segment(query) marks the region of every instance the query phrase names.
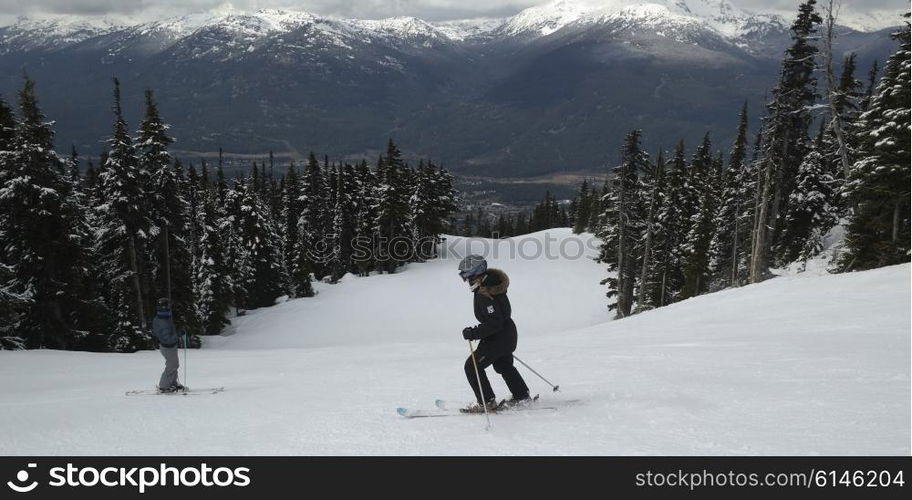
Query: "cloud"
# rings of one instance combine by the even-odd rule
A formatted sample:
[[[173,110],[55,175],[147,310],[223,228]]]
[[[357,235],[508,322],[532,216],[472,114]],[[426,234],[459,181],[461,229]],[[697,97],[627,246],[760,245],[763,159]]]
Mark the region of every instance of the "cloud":
[[[338,17],[374,19],[397,16],[414,16],[432,21],[478,17],[506,17],[530,6],[542,4],[549,0],[229,0],[28,0],[0,0],[0,19],[26,15],[36,16],[62,14],[124,16],[142,20],[209,10],[229,5],[240,10],[255,10],[263,8],[280,8],[309,11],[318,14]],[[902,11],[908,9],[908,2],[904,0],[843,0],[843,11],[859,13],[867,11],[888,10]],[[797,11],[798,0],[729,0],[737,6],[755,11],[774,12],[790,15]],[[822,4],[827,0],[818,0]]]

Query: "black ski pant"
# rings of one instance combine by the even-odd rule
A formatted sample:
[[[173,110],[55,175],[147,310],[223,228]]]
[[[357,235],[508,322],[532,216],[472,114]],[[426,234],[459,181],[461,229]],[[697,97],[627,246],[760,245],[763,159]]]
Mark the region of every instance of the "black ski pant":
[[[488,366],[493,366],[495,372],[500,373],[514,398],[524,398],[528,396],[529,389],[513,363],[513,354],[517,345],[517,335],[515,324],[510,320],[504,326],[503,330],[481,341],[475,351],[475,359],[478,369],[478,376],[477,376],[471,355],[466,361],[464,367],[466,376],[479,404],[484,400],[488,401],[496,400],[494,393],[485,371]],[[481,382],[481,389],[484,399],[479,392],[478,381],[479,377]]]

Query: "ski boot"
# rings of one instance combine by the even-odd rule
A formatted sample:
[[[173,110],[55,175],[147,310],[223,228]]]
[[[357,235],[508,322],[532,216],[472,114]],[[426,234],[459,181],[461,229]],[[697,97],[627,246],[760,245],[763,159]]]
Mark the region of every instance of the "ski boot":
[[[508,400],[502,400],[498,406],[498,410],[506,410],[524,407],[529,405],[533,403],[538,400],[538,395],[531,397],[527,394],[519,397],[514,397]]]
[[[478,403],[474,403],[465,408],[461,408],[459,412],[466,413],[485,413],[485,411],[490,412],[496,412],[498,406],[497,401],[493,399],[487,402],[484,406]]]

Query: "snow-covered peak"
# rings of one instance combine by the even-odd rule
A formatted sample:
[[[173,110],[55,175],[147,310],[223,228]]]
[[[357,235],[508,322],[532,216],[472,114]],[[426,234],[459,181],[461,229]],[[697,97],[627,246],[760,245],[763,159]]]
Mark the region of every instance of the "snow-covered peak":
[[[578,20],[586,14],[596,9],[597,3],[585,0],[554,0],[546,4],[526,9],[508,19],[498,31],[505,35],[527,35],[546,36],[573,22]],[[612,2],[617,0],[608,0]]]
[[[450,39],[457,40],[466,40],[485,36],[504,24],[505,20],[501,18],[478,18],[474,19],[467,19],[436,22],[432,24],[446,34]]]
[[[904,22],[902,15],[907,9],[887,10],[873,10],[855,11],[844,9],[838,14],[837,23],[859,31],[869,32],[892,27],[902,26]]]
[[[497,32],[507,36],[546,36],[570,24],[577,25],[596,24],[623,19],[633,22],[656,23],[663,19],[690,24],[696,22],[726,37],[738,37],[764,23],[782,24],[781,18],[771,14],[756,14],[740,9],[727,0],[554,0],[549,3],[529,8],[506,20]]]
[[[213,11],[173,17],[145,24],[138,27],[144,31],[155,31],[164,30],[180,37],[186,36],[198,30],[206,28],[216,28],[231,32],[241,33],[252,36],[260,36],[290,31],[304,25],[316,22],[320,19],[311,13],[300,11],[289,11],[274,9],[263,9],[252,13],[248,13],[229,7]]]
[[[22,16],[12,25],[8,26],[0,36],[0,43],[8,46],[15,45],[21,48],[56,47],[79,42],[95,36],[122,29],[125,25],[123,21],[109,17],[87,17],[58,15],[39,19]]]
[[[378,35],[395,37],[405,39],[428,38],[434,38],[449,39],[447,33],[425,21],[414,17],[394,17],[380,20],[354,20],[350,21],[353,25]]]

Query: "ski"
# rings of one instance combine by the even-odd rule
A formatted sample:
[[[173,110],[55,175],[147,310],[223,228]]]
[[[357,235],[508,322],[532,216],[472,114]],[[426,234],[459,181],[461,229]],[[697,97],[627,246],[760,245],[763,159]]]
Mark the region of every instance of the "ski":
[[[195,389],[188,388],[184,390],[172,392],[162,392],[157,389],[150,389],[130,390],[125,393],[126,396],[188,396],[208,394],[215,394],[225,391],[224,385],[219,387]]]
[[[444,417],[462,415],[483,415],[483,413],[469,413],[460,411],[451,407],[446,400],[439,399],[435,401],[435,409],[421,409],[397,408],[397,413],[404,418],[423,418]],[[489,412],[493,414],[509,413],[523,411],[556,411],[562,406],[567,406],[581,403],[583,401],[578,399],[550,402],[544,406],[538,405],[539,395],[535,395],[530,403],[514,407],[508,407],[504,406],[505,401],[501,401],[497,410]]]
[[[449,411],[433,410],[411,409],[399,407],[401,408],[397,408],[397,413],[404,418],[420,418],[443,417],[460,415],[460,413]]]
[[[574,405],[582,403],[582,399],[576,399],[556,401],[549,401],[543,406],[539,404],[539,395],[535,395],[530,402],[514,407],[509,407],[505,406],[505,400],[500,400],[497,410],[492,413],[506,413],[520,411],[528,411],[547,410],[556,411],[561,407]],[[445,400],[437,400],[435,404],[437,408],[443,411],[454,411]]]

